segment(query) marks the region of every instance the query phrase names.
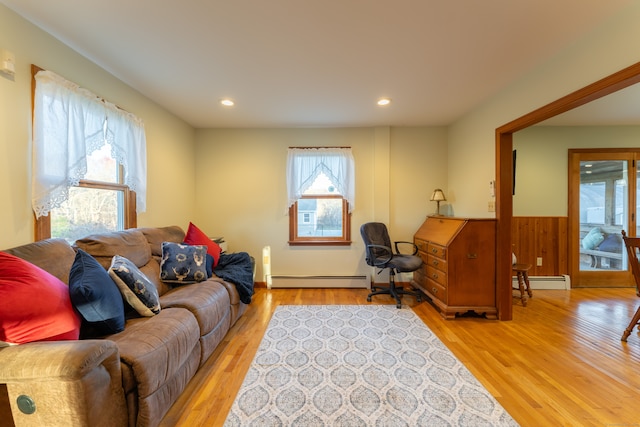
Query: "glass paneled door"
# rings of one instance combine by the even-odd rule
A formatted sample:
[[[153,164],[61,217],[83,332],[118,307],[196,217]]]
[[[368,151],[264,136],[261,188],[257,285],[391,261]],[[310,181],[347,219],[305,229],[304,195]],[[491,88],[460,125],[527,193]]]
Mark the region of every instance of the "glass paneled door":
[[[569,150],[569,202],[569,259],[572,287],[610,287],[633,286],[633,281],[629,268],[621,233],[623,229],[629,236],[637,235],[636,222],[638,177],[635,159],[636,153],[632,151],[614,150]]]

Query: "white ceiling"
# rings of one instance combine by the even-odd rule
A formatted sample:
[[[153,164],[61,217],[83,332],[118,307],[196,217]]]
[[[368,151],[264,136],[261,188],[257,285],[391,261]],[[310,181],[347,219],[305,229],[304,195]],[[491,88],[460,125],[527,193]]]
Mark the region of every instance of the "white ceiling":
[[[187,0],[175,1],[141,0],[0,0],[4,4],[195,127],[313,127],[430,125],[448,125],[533,68],[558,54],[633,1],[629,0]],[[379,97],[390,97],[393,103],[384,109],[374,104]],[[218,102],[226,96],[236,101],[235,107],[223,108]]]

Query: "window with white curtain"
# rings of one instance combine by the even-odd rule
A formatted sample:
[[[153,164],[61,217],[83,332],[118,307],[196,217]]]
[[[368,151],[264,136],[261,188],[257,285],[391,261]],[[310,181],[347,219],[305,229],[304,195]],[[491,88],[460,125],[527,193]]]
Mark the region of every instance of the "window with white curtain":
[[[34,66],[34,98],[32,176],[32,204],[36,219],[36,238],[63,237],[70,241],[89,233],[118,230],[136,226],[136,212],[144,212],[146,208],[146,139],[142,120],[50,71],[41,70]]]
[[[289,148],[287,160],[287,186],[289,209],[290,235],[289,245],[347,245],[351,244],[350,233],[350,215],[355,205],[355,162],[350,148]]]

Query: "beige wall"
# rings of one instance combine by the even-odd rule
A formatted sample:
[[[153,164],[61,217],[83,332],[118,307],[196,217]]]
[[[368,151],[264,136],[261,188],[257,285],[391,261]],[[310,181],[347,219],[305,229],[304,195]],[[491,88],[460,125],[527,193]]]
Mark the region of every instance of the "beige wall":
[[[23,19],[0,4],[0,48],[12,51],[16,59],[16,72],[13,78],[0,75],[0,197],[2,204],[0,211],[0,223],[2,227],[0,238],[0,249],[33,241],[33,221],[30,198],[31,126],[31,63],[52,71],[113,102],[141,118],[145,122],[148,156],[148,184],[147,213],[139,215],[139,226],[149,226],[175,224],[186,225],[194,210],[195,191],[193,166],[194,156],[194,130],[186,124],[85,58]]]
[[[0,220],[5,230],[0,238],[0,247],[9,247],[33,241],[33,221],[30,202],[30,119],[30,67],[32,63],[55,72],[132,112],[144,120],[147,137],[148,165],[148,184],[147,213],[139,215],[139,226],[159,226],[176,224],[185,228],[191,220],[211,235],[222,235],[228,240],[230,250],[248,251],[259,259],[263,245],[271,245],[273,274],[315,274],[327,272],[328,265],[335,274],[361,274],[369,272],[363,260],[363,248],[359,234],[359,224],[373,220],[387,222],[394,240],[411,240],[414,232],[435,206],[427,200],[434,187],[446,188],[446,128],[245,129],[217,129],[197,131],[88,60],[4,7],[0,5],[0,47],[12,51],[16,57],[17,68],[15,78],[0,77],[0,148],[3,154],[0,166],[0,194],[5,208],[0,211]],[[323,146],[327,145],[352,146],[357,166],[357,198],[352,220],[352,247],[326,248],[289,247],[285,175],[286,150],[288,146]],[[262,275],[259,264],[258,279]]]
[[[487,212],[488,181],[495,178],[495,129],[525,114],[617,71],[640,61],[640,2],[632,2],[624,11],[588,36],[578,41],[572,46],[532,71],[526,76],[515,82],[508,88],[471,112],[449,128],[448,148],[449,152],[448,177],[449,192],[457,215],[466,216],[495,216]],[[520,166],[520,149],[518,155],[518,169]],[[517,132],[513,138],[519,138]]]
[[[568,216],[568,149],[573,148],[611,148],[640,147],[640,126],[585,126],[579,127],[535,126],[517,133],[514,139],[514,147],[517,151],[516,174],[516,193],[513,199],[514,216]]]
[[[324,128],[320,129],[216,129],[198,130],[196,134],[196,212],[193,221],[211,236],[224,235],[230,250],[244,250],[258,257],[257,281],[262,281],[261,253],[264,246],[271,246],[271,267],[273,275],[290,274],[370,274],[369,269],[364,262],[364,249],[358,230],[362,223],[374,220],[387,223],[393,240],[412,240],[413,234],[425,218],[435,207],[427,200],[434,186],[446,186],[446,133],[444,128]],[[286,192],[286,149],[291,146],[351,146],[356,163],[356,204],[352,217],[352,245],[348,247],[292,247],[288,245],[289,228]]]
[[[248,129],[221,129],[195,130],[102,69],[0,5],[0,48],[11,50],[16,55],[17,69],[15,80],[0,76],[0,197],[3,202],[0,219],[3,226],[0,248],[30,242],[33,237],[30,198],[30,63],[49,69],[112,101],[142,118],[146,125],[148,149],[148,212],[139,216],[140,226],[185,225],[192,220],[211,235],[225,235],[231,250],[245,250],[260,258],[262,246],[271,245],[273,274],[324,273],[328,265],[338,274],[361,273],[366,270],[358,228],[361,223],[372,220],[388,222],[393,240],[409,240],[426,215],[435,211],[435,204],[427,200],[433,188],[442,187],[448,198],[444,211],[459,216],[494,217],[488,210],[489,182],[495,178],[495,128],[613,72],[640,60],[640,2],[633,4],[619,17],[532,72],[448,128]],[[352,246],[347,248],[292,248],[288,246],[284,167],[287,146],[348,145],[353,147],[357,165],[356,209],[352,219]]]

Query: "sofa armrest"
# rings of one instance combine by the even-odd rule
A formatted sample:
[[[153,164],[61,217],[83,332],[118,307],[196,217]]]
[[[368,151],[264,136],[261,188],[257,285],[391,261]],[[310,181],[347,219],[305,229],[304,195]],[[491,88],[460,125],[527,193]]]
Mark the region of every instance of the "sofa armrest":
[[[12,346],[0,349],[0,384],[5,384],[7,391],[14,423],[16,427],[29,426],[93,426],[126,425],[128,420],[122,384],[119,353],[115,343],[108,340],[81,340],[75,341],[41,342]]]

